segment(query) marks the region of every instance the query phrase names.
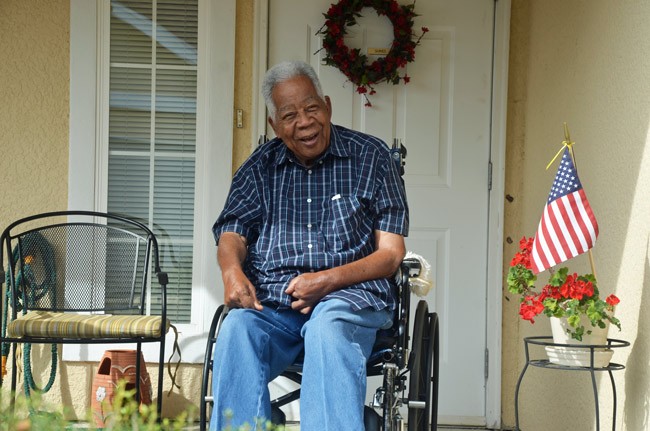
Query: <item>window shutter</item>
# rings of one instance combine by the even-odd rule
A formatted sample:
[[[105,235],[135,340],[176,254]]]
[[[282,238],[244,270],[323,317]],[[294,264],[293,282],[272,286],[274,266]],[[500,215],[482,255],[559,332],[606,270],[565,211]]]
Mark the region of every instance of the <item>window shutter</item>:
[[[176,323],[190,322],[192,276],[195,185],[198,0],[112,0],[110,32],[110,75],[108,165],[108,211],[127,215],[145,222],[155,231],[160,246],[161,266],[169,275],[168,296],[168,317]],[[152,312],[159,310],[161,304],[151,303]]]

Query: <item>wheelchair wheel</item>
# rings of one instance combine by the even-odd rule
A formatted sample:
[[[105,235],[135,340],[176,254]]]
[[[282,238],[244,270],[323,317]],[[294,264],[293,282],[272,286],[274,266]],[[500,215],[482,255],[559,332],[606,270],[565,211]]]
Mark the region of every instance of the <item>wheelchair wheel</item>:
[[[432,375],[430,384],[431,388],[430,413],[431,431],[436,431],[437,429],[438,410],[439,380],[439,321],[437,313],[430,313],[430,333],[433,338],[429,341],[432,345]]]
[[[437,314],[428,312],[428,307],[425,301],[421,300],[418,304],[415,317],[412,344],[412,357],[410,366],[408,418],[408,431],[437,430],[437,405],[438,355],[438,321]],[[428,427],[431,422],[431,428]]]
[[[217,308],[212,321],[208,336],[204,360],[200,404],[200,410],[199,427],[200,431],[205,431],[208,417],[208,404],[212,406],[211,390],[211,386],[212,356],[215,342],[221,325],[227,313],[227,309],[224,304]]]

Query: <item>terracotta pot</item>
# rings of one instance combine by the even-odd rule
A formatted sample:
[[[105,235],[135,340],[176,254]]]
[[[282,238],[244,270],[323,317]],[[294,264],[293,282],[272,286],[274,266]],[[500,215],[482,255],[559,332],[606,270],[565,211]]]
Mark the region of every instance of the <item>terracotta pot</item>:
[[[91,394],[91,409],[95,423],[98,428],[103,428],[106,424],[107,419],[112,410],[112,406],[117,384],[110,375],[97,374],[94,376]]]
[[[97,428],[103,428],[110,413],[119,381],[126,380],[126,390],[136,389],[136,350],[106,350],[100,361],[98,369],[94,377],[91,394],[91,408]],[[150,377],[147,371],[143,356],[140,354],[140,392],[141,404],[152,404],[152,390]]]

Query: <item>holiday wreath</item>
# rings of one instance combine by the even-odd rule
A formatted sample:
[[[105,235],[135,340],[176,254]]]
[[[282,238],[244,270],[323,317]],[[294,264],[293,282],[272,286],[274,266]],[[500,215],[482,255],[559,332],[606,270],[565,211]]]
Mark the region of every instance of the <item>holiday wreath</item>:
[[[395,0],[341,0],[337,3],[332,5],[324,15],[326,19],[325,23],[317,33],[323,35],[323,48],[325,52],[324,60],[326,64],[337,67],[356,87],[357,92],[364,95],[377,93],[373,86],[386,81],[395,85],[402,81],[407,84],[411,79],[406,73],[399,75],[399,69],[415,59],[415,48],[428,30],[425,26],[421,28],[422,34],[414,40],[414,35],[413,31],[414,19],[417,15],[414,11],[415,3],[408,5],[401,5]],[[394,39],[386,56],[378,58],[368,65],[368,57],[357,48],[351,49],[346,46],[344,39],[347,33],[346,28],[357,24],[356,18],[361,16],[360,10],[366,7],[372,7],[379,16],[385,15],[392,23]],[[371,106],[370,101],[366,98],[366,106]]]

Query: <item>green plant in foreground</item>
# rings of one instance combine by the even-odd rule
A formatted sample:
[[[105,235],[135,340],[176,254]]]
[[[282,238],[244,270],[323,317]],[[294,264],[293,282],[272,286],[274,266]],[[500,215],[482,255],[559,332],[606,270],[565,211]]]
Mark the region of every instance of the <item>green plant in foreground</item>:
[[[159,421],[158,415],[154,407],[146,405],[139,405],[135,398],[135,390],[126,390],[126,381],[120,381],[118,385],[109,413],[105,419],[106,425],[102,430],[109,431],[175,431],[180,430],[193,422],[193,409],[186,410],[174,419],[163,418]],[[8,400],[3,401],[0,392],[0,431],[72,431],[78,422],[66,420],[64,413],[57,408],[52,409],[42,403],[38,393],[33,393],[30,398],[18,397],[16,406],[12,408]],[[92,414],[89,413],[88,430],[98,430],[93,423]]]
[[[54,412],[42,410],[43,404],[40,398],[40,394],[36,392],[28,399],[21,397],[18,398],[14,407],[10,405],[9,399],[3,399],[0,392],[0,431],[21,431],[36,430],[51,431],[66,430],[70,429],[70,423],[65,420],[63,412]],[[27,412],[32,411],[31,415]]]
[[[172,431],[181,430],[187,425],[193,421],[189,411],[184,411],[173,420],[166,418],[159,419],[156,409],[144,404],[140,405],[135,399],[135,389],[127,390],[125,381],[119,381],[117,390],[115,394],[110,412],[105,420],[106,423],[105,430],[116,431]]]
[[[88,417],[88,430],[121,431],[175,431],[182,430],[194,422],[194,408],[187,409],[174,419],[165,418],[159,419],[155,406],[139,405],[135,399],[135,390],[126,390],[126,381],[120,381],[105,419],[106,427],[98,429],[94,424],[91,412]],[[0,391],[0,431],[73,431],[78,422],[65,419],[65,409],[55,408],[48,408],[42,401],[38,392],[34,392],[30,398],[18,397],[15,407],[10,406],[9,399],[3,399]],[[253,425],[245,424],[237,428],[227,424],[222,431],[284,431],[285,427],[273,425],[269,420],[254,420]],[[226,412],[227,420],[232,417],[232,412]]]
[[[281,425],[275,425],[269,420],[259,418],[253,419],[253,425],[246,423],[235,429],[228,423],[232,420],[233,414],[232,410],[229,409],[224,412],[224,414],[226,421],[226,425],[221,431],[285,431],[285,427]]]

